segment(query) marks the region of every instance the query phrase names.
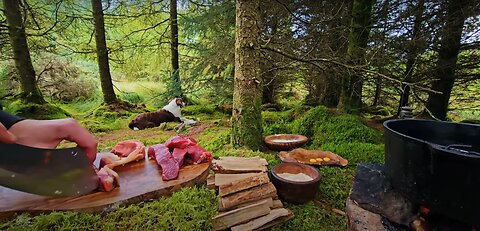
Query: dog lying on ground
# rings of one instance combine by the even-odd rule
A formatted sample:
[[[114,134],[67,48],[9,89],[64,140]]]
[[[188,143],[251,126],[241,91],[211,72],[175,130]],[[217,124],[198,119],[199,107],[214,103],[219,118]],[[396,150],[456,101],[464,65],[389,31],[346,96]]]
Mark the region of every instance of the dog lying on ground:
[[[170,122],[182,122],[181,115],[181,108],[185,106],[185,102],[180,98],[176,98],[171,100],[169,104],[165,106],[161,109],[155,112],[145,112],[138,115],[129,123],[129,128],[135,130],[143,130],[143,129],[156,127],[163,123]]]

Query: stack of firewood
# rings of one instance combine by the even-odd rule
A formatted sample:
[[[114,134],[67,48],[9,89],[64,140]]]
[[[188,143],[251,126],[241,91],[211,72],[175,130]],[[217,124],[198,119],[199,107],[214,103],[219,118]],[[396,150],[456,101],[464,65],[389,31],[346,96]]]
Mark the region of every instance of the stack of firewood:
[[[213,218],[213,226],[214,230],[222,230],[230,228],[233,231],[242,230],[261,230],[293,218],[293,213],[283,207],[282,203],[278,198],[276,190],[274,186],[270,181],[268,175],[267,162],[265,159],[257,157],[250,158],[232,157],[220,157],[220,160],[213,160],[213,168],[214,174],[210,175],[207,181],[207,185],[212,188],[216,188],[221,198],[219,202],[219,214]]]

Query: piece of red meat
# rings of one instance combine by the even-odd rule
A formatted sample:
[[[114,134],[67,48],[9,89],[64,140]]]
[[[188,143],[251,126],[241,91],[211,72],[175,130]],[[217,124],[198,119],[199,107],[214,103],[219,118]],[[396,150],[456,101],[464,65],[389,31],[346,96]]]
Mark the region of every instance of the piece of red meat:
[[[185,149],[178,148],[174,148],[172,154],[174,158],[177,162],[179,167],[181,167],[182,166],[184,162],[185,156],[187,154],[187,150]]]
[[[107,166],[106,166],[97,171],[96,172],[97,176],[98,176],[99,188],[100,191],[108,192],[112,190],[116,187],[119,187],[119,175],[114,171]]]
[[[206,162],[210,162],[212,159],[212,154],[200,146],[195,144],[195,145],[188,146],[186,150],[190,157],[196,165],[197,164]]]
[[[128,140],[117,143],[110,152],[115,154],[120,157],[126,157],[132,152],[138,148],[143,148],[142,154],[143,153],[145,152],[143,143],[137,140]]]
[[[128,141],[123,141],[116,144],[111,150],[111,154],[107,156],[103,156],[100,160],[100,168],[107,165],[111,169],[115,168],[115,167],[120,165],[124,165],[131,162],[140,160],[145,159],[145,147],[141,141],[135,140],[126,140]]]
[[[193,145],[197,143],[196,140],[190,137],[188,137],[182,134],[179,134],[169,139],[164,143],[169,149],[178,148],[186,148],[191,145]]]
[[[163,144],[158,144],[156,145],[150,146],[148,152],[149,157],[150,157],[154,156],[157,163],[157,164],[161,166],[162,170],[162,179],[165,180],[172,180],[177,178],[178,176],[180,166],[179,165],[172,154],[169,150],[167,146]]]

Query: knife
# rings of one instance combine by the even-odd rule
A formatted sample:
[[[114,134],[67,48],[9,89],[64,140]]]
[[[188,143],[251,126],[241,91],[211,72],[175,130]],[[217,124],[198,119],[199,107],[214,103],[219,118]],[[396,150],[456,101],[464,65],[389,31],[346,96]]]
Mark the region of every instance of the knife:
[[[84,151],[78,147],[59,149],[47,149],[37,148],[16,144],[6,144],[0,143],[0,185],[13,189],[29,193],[41,195],[58,197],[69,196],[78,196],[90,193],[98,187],[98,178],[92,164],[87,158]]]

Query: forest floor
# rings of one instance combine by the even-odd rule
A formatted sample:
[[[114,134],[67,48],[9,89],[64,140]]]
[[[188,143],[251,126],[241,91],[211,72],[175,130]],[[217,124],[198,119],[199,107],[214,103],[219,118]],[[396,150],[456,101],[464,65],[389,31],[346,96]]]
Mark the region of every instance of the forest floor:
[[[357,164],[363,162],[383,162],[383,142],[381,131],[383,126],[381,120],[365,119],[352,115],[333,113],[323,107],[314,108],[295,108],[284,111],[263,113],[265,135],[280,133],[295,133],[308,134],[312,141],[303,148],[310,149],[320,149],[334,152],[349,160],[349,167],[337,167],[323,166],[319,168],[322,174],[322,180],[317,197],[309,203],[297,205],[285,203],[285,207],[291,210],[295,215],[294,219],[276,226],[271,230],[346,230],[346,218],[341,211],[345,211],[345,202],[350,190]],[[61,212],[31,217],[26,215],[21,215],[12,220],[0,222],[0,230],[149,230],[211,230],[210,218],[218,212],[217,197],[215,192],[203,187],[185,188],[169,197],[146,203],[134,204],[100,216],[82,213]],[[193,136],[201,146],[212,152],[215,158],[222,156],[240,156],[247,157],[260,156],[268,161],[269,169],[281,162],[274,151],[255,151],[233,148],[230,143],[230,127],[229,116],[215,111],[205,111],[204,107],[201,112],[189,112],[190,117],[201,121],[198,125],[185,128],[181,133]],[[172,129],[178,124],[170,123],[166,126],[137,131],[130,130],[126,125],[129,117],[123,118],[122,115],[115,120],[115,129],[95,132],[99,142],[99,152],[107,152],[118,142],[131,139],[138,139],[147,146],[164,142],[177,133]],[[108,128],[112,115],[107,115],[101,125]],[[99,120],[95,117],[87,120]]]

